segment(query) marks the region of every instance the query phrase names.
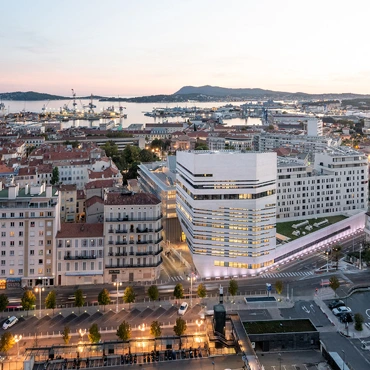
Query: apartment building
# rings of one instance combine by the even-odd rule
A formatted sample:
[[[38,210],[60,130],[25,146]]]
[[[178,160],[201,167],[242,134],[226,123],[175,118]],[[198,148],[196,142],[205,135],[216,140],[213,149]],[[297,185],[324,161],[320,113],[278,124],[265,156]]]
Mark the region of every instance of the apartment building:
[[[234,151],[194,151],[190,152],[177,152],[177,213],[197,270],[202,277],[232,276],[250,273],[252,269],[256,270],[271,265],[274,261],[274,253],[276,245],[275,233],[276,209],[276,187],[277,167],[276,152],[265,153]]]
[[[59,185],[60,199],[60,209],[61,215],[60,213],[61,222],[76,222],[77,209],[76,211],[77,205],[77,189],[76,185]]]
[[[130,282],[137,281],[151,281],[157,279],[160,273],[160,266],[162,262],[161,253],[163,249],[161,245],[162,239],[162,215],[161,210],[162,206],[160,200],[152,194],[142,193],[136,193],[118,191],[112,192],[105,193],[104,200],[104,217],[105,253],[104,257],[105,261],[104,278],[104,283],[113,282],[117,280]]]
[[[367,211],[368,187],[368,160],[367,156],[348,147],[343,146],[338,148],[329,148],[321,153],[316,153],[314,163],[310,164],[306,161],[293,158],[278,158],[277,199],[277,219],[286,221],[311,217],[322,217],[342,214],[357,210]]]
[[[168,156],[167,161],[161,162],[145,163],[139,164],[138,177],[138,183],[143,192],[151,193],[161,200],[163,217],[162,222],[164,231],[163,232],[164,241],[169,241],[175,243],[180,241],[183,239],[181,227],[176,212],[176,156]]]
[[[55,237],[60,225],[60,202],[58,190],[45,184],[39,185],[27,185],[23,188],[13,183],[5,187],[0,181],[0,228],[1,236],[0,243],[1,247],[0,256],[0,279],[11,280],[14,287],[14,282],[19,286],[33,286],[41,284],[48,286],[55,285]]]
[[[92,284],[103,284],[104,258],[104,236],[103,231],[104,227],[102,223],[94,224],[68,223],[62,223],[59,231],[56,236],[57,253],[56,262],[57,286],[71,285]]]

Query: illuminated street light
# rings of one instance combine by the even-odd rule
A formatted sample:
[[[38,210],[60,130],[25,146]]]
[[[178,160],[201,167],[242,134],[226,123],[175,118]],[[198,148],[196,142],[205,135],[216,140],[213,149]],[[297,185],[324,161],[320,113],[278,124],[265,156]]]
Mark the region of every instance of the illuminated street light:
[[[138,326],[138,329],[141,331],[145,331],[146,327],[145,323],[143,323],[143,324]]]
[[[19,358],[19,342],[22,338],[22,335],[15,335],[14,338],[14,340],[17,345],[17,355]]]
[[[192,307],[192,298],[193,288],[192,290],[193,283],[193,279],[195,279],[195,275],[193,278],[193,274],[195,273],[191,272],[190,274],[190,278],[188,275],[187,280],[190,280],[191,285],[190,290],[190,307]]]
[[[114,286],[116,286],[116,295],[117,293],[116,302],[116,313],[118,313],[118,302],[119,298],[118,294],[119,290],[119,286],[122,286],[122,282],[120,282],[117,278],[116,282],[113,283]]]
[[[80,327],[79,332],[79,334],[81,338],[82,343],[83,342],[83,338],[87,331],[87,329],[81,329]]]
[[[38,286],[36,287],[35,288],[35,292],[38,293],[39,293],[39,316],[41,319],[41,295],[42,291],[46,290],[44,289],[45,288],[40,286],[39,288]]]

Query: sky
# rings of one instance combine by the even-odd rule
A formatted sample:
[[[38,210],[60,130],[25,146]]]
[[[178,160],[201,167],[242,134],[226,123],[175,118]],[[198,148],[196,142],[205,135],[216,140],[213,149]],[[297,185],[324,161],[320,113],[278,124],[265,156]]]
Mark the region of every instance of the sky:
[[[259,88],[282,91],[316,93],[370,93],[370,56],[368,20],[370,2],[366,0],[309,0],[117,0],[19,0],[1,2],[0,55],[0,92],[33,91],[70,96],[72,87],[79,96],[90,94],[116,96],[136,96],[174,93],[183,86],[211,85],[232,88]]]

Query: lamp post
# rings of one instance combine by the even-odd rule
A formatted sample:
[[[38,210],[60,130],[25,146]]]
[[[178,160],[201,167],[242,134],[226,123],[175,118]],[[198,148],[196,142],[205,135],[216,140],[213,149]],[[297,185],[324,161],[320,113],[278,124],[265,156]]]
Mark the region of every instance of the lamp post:
[[[279,357],[278,358],[280,365],[279,364],[279,369],[281,370],[281,361],[282,363],[281,353],[278,354]]]
[[[343,364],[342,369],[344,370],[345,368],[345,352],[346,351],[342,350],[343,356]]]
[[[19,342],[22,338],[22,335],[15,335],[14,338],[14,340],[17,345],[17,357],[19,357]]]
[[[80,327],[79,332],[79,334],[81,338],[81,342],[83,343],[83,338],[87,331],[87,329],[81,329]]]
[[[35,292],[38,293],[39,293],[39,316],[41,319],[41,294],[43,290],[44,292],[44,287],[40,287],[42,286],[38,287],[38,285],[35,289]]]
[[[117,278],[116,282],[112,283],[116,286],[116,296],[117,294],[116,303],[116,313],[118,313],[118,302],[119,298],[118,294],[119,290],[119,286],[122,286],[122,282],[120,282]]]
[[[215,370],[215,362],[213,361],[212,360],[213,370]]]
[[[191,272],[190,275],[190,281],[191,285],[190,290],[190,307],[192,307],[192,298],[193,288],[192,290],[193,282],[193,272]],[[189,280],[189,277],[188,278]]]
[[[359,264],[360,262],[359,267],[359,269],[362,270],[362,264],[361,257],[362,247],[362,243],[360,244],[359,257]]]

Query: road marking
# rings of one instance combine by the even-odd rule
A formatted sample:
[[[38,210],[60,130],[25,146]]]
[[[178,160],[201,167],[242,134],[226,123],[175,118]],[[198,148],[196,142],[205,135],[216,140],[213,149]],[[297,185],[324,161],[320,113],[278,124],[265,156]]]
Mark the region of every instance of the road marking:
[[[369,319],[370,319],[370,309],[367,309],[365,312]]]

